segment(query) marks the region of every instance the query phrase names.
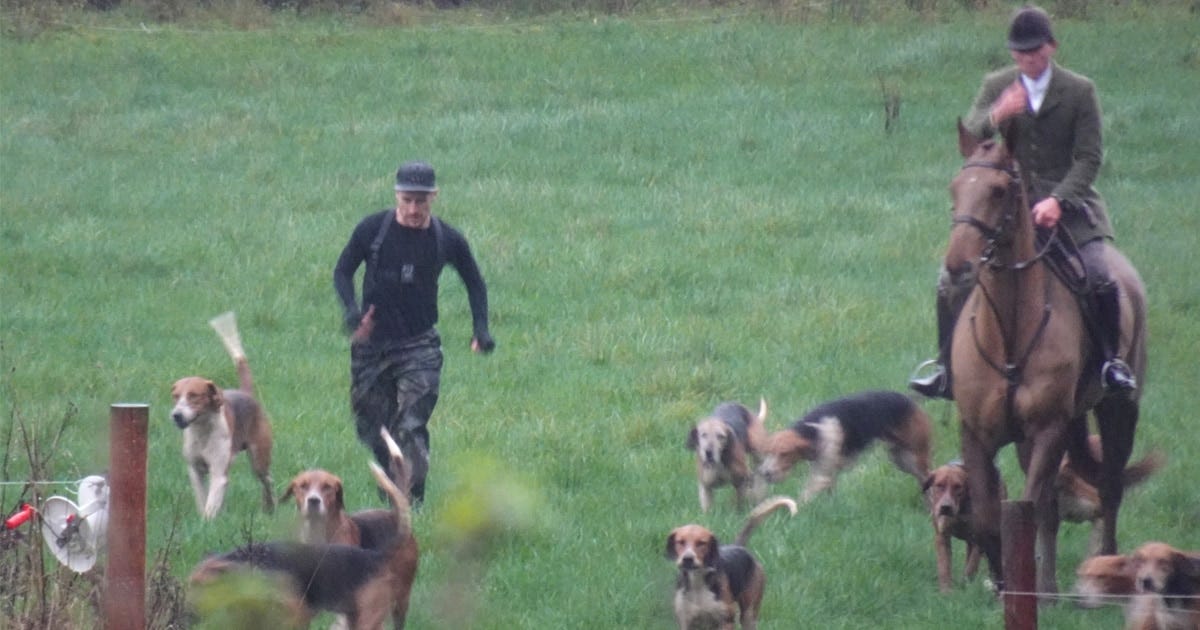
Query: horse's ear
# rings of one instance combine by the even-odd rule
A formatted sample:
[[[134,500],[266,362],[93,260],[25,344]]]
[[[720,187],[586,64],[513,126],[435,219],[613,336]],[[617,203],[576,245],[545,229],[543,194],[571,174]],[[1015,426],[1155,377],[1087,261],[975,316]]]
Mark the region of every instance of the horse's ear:
[[[979,144],[979,140],[965,128],[960,117],[957,121],[959,150],[962,157],[966,158],[972,155],[975,151]]]
[[[1010,156],[1011,155],[1015,155],[1018,141],[1018,135],[1015,124],[1008,124],[1001,131],[1005,146]]]

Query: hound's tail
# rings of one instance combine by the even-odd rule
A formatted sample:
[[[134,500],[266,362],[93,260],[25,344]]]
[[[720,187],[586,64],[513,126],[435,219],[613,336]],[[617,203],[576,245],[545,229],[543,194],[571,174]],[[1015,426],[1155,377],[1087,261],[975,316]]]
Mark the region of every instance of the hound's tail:
[[[384,470],[374,461],[370,461],[369,465],[379,487],[389,496],[396,515],[397,527],[397,536],[396,541],[402,541],[409,537],[412,531],[411,514],[411,507],[408,499],[392,481]]]
[[[1068,450],[1064,458],[1064,465],[1068,466],[1089,484],[1096,487],[1100,486],[1102,463],[1102,448],[1099,435],[1088,435],[1085,430],[1071,435],[1068,442]],[[1127,465],[1122,474],[1122,484],[1126,488],[1142,483],[1152,476],[1166,464],[1166,455],[1157,449],[1153,449],[1137,462]],[[1082,433],[1081,437],[1077,433]]]
[[[1138,461],[1127,466],[1123,473],[1123,485],[1127,488],[1143,482],[1154,474],[1166,464],[1166,455],[1159,450],[1155,449],[1150,452]]]
[[[255,396],[255,387],[254,383],[247,360],[244,355],[235,359],[239,380],[239,390],[251,396]]]
[[[765,426],[765,422],[768,415],[768,409],[765,398],[760,397],[760,403],[757,415],[752,417],[748,423],[747,430],[747,434],[750,450],[753,454],[758,454],[763,452],[767,438],[767,432]]]
[[[380,426],[380,433],[389,453],[388,468],[386,472],[390,480],[406,497],[410,495],[411,487],[411,465],[405,458],[402,451],[386,427]]]
[[[735,544],[739,546],[745,546],[750,536],[760,523],[766,519],[770,514],[778,509],[786,507],[792,516],[796,514],[798,507],[795,501],[787,497],[777,496],[766,499],[753,509],[746,523],[736,539]]]
[[[239,390],[254,397],[254,385],[238,329],[235,315],[233,311],[227,311],[209,320],[210,325],[220,337],[225,348],[235,363],[239,378]]]

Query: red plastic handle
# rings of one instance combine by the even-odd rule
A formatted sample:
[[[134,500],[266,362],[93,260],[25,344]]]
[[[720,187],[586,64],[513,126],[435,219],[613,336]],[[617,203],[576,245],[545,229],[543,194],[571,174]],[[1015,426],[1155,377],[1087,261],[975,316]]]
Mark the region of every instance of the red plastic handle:
[[[34,507],[28,504],[23,504],[21,509],[16,513],[5,521],[5,527],[10,530],[14,529],[29,520],[35,512]]]

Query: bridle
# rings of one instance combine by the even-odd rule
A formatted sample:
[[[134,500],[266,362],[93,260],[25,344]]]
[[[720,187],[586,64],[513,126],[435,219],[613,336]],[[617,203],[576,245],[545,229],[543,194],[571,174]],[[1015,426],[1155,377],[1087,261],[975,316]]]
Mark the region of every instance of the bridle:
[[[1009,176],[1008,191],[1005,208],[997,225],[990,225],[970,214],[953,214],[952,225],[966,224],[981,232],[986,244],[979,256],[980,266],[987,266],[994,272],[1019,272],[1030,268],[1044,258],[1046,254],[1057,242],[1057,229],[1052,234],[1030,259],[1006,264],[999,261],[995,257],[997,246],[1011,244],[1017,212],[1028,212],[1030,208],[1027,191],[1020,176],[1019,166],[1013,159],[1010,165],[988,161],[967,161],[960,170],[972,168],[984,168],[1003,172]],[[1049,273],[1045,284],[1046,298],[1043,303],[1042,316],[1037,328],[1023,351],[1006,347],[1004,365],[1000,364],[991,358],[981,342],[976,327],[976,315],[972,312],[970,319],[972,334],[977,351],[986,364],[1005,378],[1008,384],[1005,398],[1006,416],[1011,423],[1015,392],[1021,380],[1023,368],[1039,342],[1050,320],[1051,310],[1049,295]],[[999,306],[985,284],[977,283],[977,288],[981,290],[986,304],[997,320],[1002,320]]]
[[[982,161],[967,161],[960,170],[975,168],[984,168],[1002,172],[1009,175],[1007,203],[998,225],[990,225],[970,214],[952,214],[952,224],[966,224],[978,230],[985,238],[985,246],[979,256],[980,263],[988,266],[995,270],[1019,271],[1028,268],[1043,258],[1056,241],[1057,230],[1048,237],[1031,259],[1005,265],[995,260],[996,245],[1008,243],[1012,236],[1013,225],[1017,217],[1016,213],[1029,208],[1028,195],[1020,175],[1019,167],[1014,160],[1012,165],[1006,165],[998,162]]]

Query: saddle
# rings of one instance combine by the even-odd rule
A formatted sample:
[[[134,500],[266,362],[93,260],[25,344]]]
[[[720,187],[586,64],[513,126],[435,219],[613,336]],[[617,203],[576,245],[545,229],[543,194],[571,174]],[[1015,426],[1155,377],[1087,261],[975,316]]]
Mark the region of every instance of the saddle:
[[[1103,292],[1118,290],[1112,285],[1096,286],[1090,278],[1078,246],[1069,232],[1059,225],[1052,230],[1039,230],[1036,237],[1038,247],[1044,251],[1044,262],[1053,274],[1058,277],[1075,297],[1079,306],[1083,322],[1095,348],[1103,349],[1108,342],[1099,294]]]

